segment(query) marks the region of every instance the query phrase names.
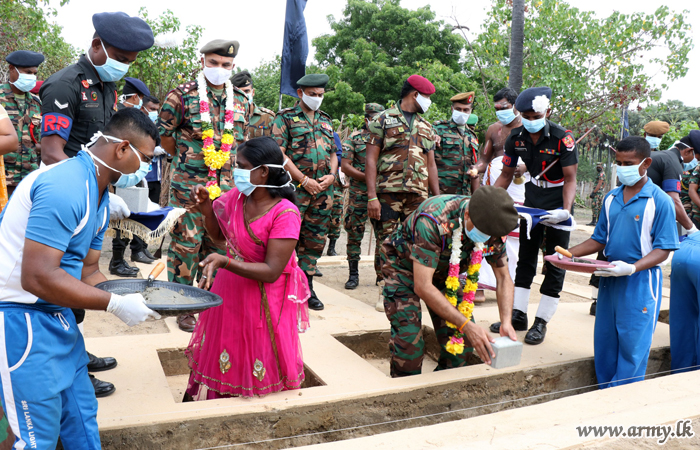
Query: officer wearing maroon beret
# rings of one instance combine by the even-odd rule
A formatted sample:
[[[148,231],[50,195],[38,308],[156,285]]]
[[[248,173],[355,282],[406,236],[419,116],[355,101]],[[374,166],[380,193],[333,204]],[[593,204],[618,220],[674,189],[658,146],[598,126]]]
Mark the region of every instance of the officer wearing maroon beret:
[[[370,137],[366,149],[366,178],[368,198],[368,212],[378,237],[377,242],[378,247],[390,233],[431,194],[435,195],[439,194],[438,176],[434,153],[434,131],[432,125],[420,115],[426,113],[431,104],[430,96],[435,92],[435,86],[427,79],[419,75],[412,75],[405,81],[400,94],[400,99],[395,106],[376,116],[369,125]],[[375,269],[379,271],[379,260],[375,257]]]

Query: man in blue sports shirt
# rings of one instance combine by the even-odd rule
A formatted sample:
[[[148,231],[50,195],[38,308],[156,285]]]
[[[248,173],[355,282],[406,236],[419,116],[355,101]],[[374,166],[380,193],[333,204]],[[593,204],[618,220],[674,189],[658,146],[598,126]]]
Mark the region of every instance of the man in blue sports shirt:
[[[96,284],[106,280],[98,265],[105,230],[109,221],[108,184],[123,187],[135,185],[148,171],[158,133],[154,124],[140,110],[128,109],[114,114],[102,133],[96,133],[91,142],[73,158],[32,172],[18,186],[0,217],[0,393],[2,405],[15,438],[15,448],[55,449],[59,433],[65,449],[101,449],[96,420],[97,406],[95,392],[87,372],[88,359],[83,339],[71,308],[106,310],[131,326],[159,315],[147,308],[140,294],[120,296],[94,288]]]
[[[594,331],[594,357],[597,382],[604,388],[643,380],[662,298],[662,274],[659,264],[666,260],[671,252],[679,248],[673,200],[646,175],[651,163],[651,148],[646,139],[639,137],[628,137],[618,143],[616,157],[617,175],[622,185],[605,195],[599,220],[591,238],[581,244],[569,249],[573,256],[584,256],[604,250],[604,254],[614,267],[596,270],[595,275],[601,276]]]

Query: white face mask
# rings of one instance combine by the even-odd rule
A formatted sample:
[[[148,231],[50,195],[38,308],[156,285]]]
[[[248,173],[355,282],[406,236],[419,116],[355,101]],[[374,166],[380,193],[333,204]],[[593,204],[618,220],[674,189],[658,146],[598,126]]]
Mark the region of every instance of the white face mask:
[[[465,125],[470,115],[470,114],[465,113],[455,110],[453,110],[452,117],[452,119],[456,124],[461,125]]]
[[[252,91],[250,93],[246,94],[248,98],[249,102],[253,103],[254,95]]]
[[[424,97],[419,93],[418,94],[416,100],[421,109],[421,113],[425,114],[428,110],[431,105],[432,101],[428,98]],[[466,124],[466,119],[465,122]]]
[[[323,96],[317,97],[311,97],[307,95],[302,91],[302,100],[311,110],[316,111],[320,108],[321,105],[323,100]]]
[[[206,78],[209,82],[216,86],[223,85],[230,78],[232,74],[232,70],[225,69],[220,67],[204,67],[203,71]]]

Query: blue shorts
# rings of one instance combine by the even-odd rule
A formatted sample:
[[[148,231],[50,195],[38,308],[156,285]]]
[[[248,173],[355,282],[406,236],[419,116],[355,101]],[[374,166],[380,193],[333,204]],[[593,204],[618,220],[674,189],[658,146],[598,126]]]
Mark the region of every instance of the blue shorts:
[[[0,305],[0,396],[5,414],[16,440],[13,449],[52,449],[56,447],[59,434],[63,445],[67,450],[80,449],[99,450],[101,446],[96,419],[97,403],[93,387],[87,372],[88,359],[83,338],[77,327],[73,313],[67,308],[59,312],[48,312],[37,307],[14,303]]]

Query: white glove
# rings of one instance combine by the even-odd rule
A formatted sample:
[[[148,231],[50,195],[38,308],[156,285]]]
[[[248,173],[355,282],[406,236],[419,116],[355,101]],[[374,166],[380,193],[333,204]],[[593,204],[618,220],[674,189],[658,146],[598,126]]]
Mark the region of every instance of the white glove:
[[[130,216],[131,212],[123,199],[115,194],[109,193],[110,220],[119,220],[127,218]]]
[[[548,214],[541,217],[541,222],[548,224],[557,224],[563,222],[567,220],[571,217],[569,211],[564,209],[557,209],[555,210],[548,210],[547,212]]]
[[[636,267],[632,264],[627,263],[622,261],[614,261],[610,263],[616,267],[610,268],[602,268],[595,271],[593,274],[602,277],[611,277],[627,276],[631,275],[636,272]]]
[[[160,319],[160,315],[146,306],[144,297],[140,294],[137,293],[133,294],[123,295],[112,294],[106,311],[112,313],[129,326],[134,326],[150,318],[156,319]]]
[[[156,146],[154,150],[154,155],[157,156],[161,156],[166,154],[167,152],[160,146]]]
[[[686,235],[688,235],[688,236],[698,231],[698,228],[693,224],[692,228],[686,230]]]

